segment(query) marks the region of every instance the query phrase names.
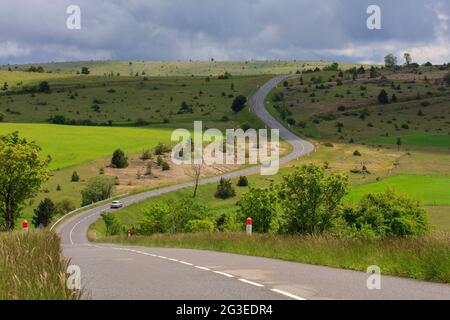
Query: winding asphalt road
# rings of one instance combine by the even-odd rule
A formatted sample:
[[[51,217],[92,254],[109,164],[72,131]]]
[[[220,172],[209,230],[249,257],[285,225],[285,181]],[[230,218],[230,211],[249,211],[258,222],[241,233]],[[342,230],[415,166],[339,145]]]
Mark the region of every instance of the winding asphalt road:
[[[381,290],[368,290],[366,283],[368,277],[366,273],[256,257],[199,250],[130,247],[108,244],[94,244],[89,242],[87,238],[88,227],[99,218],[101,212],[109,209],[109,205],[105,204],[79,214],[58,224],[55,229],[60,234],[64,255],[71,259],[71,263],[80,266],[82,283],[89,298],[96,299],[170,299],[189,300],[230,299],[237,300],[260,299],[420,299],[450,299],[450,285],[445,285],[387,276],[381,277]],[[314,145],[296,136],[283,126],[267,112],[264,105],[266,94],[288,76],[278,76],[262,86],[250,100],[250,109],[270,127],[280,129],[280,137],[292,144],[292,153],[280,159],[280,164],[285,163],[314,151]],[[172,191],[193,186],[193,183],[184,183],[135,195],[122,199],[125,206]],[[227,178],[235,177],[259,171],[260,167],[252,167],[225,174]],[[217,183],[221,177],[214,177],[201,180],[200,184]]]

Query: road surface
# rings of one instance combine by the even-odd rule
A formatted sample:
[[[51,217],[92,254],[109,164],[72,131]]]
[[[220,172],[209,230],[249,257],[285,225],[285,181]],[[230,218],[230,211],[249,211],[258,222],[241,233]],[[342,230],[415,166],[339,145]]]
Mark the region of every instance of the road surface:
[[[362,272],[352,271],[263,258],[199,250],[131,247],[109,244],[94,244],[89,242],[87,238],[88,227],[99,218],[101,212],[109,208],[108,203],[86,211],[62,222],[55,228],[61,237],[64,256],[71,258],[71,263],[80,266],[82,283],[88,298],[96,299],[197,299],[201,300],[220,299],[246,300],[251,299],[395,299],[450,299],[450,286],[395,277],[382,276],[380,290],[368,290],[366,283],[368,275]],[[267,112],[264,104],[267,93],[288,76],[278,76],[262,86],[250,100],[251,111],[255,113],[271,128],[280,129],[280,137],[292,144],[292,153],[280,159],[280,165],[309,153],[315,149],[313,145],[293,134]],[[172,191],[193,186],[193,183],[184,183],[135,195],[122,199],[125,206]],[[225,174],[224,177],[230,178],[259,171],[260,167],[252,167]],[[221,177],[214,177],[201,180],[200,184],[217,183]]]

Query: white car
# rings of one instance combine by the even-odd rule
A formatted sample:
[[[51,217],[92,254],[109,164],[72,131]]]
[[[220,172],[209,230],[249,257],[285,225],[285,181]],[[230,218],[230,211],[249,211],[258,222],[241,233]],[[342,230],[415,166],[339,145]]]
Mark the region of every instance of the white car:
[[[115,209],[121,208],[123,207],[123,203],[122,203],[119,201],[112,201],[111,206],[110,204],[110,208]]]

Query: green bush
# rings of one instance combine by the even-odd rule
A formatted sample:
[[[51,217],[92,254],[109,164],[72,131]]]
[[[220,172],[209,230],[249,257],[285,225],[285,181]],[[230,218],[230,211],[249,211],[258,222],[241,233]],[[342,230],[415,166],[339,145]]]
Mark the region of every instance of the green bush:
[[[223,199],[227,199],[235,196],[235,192],[232,186],[231,181],[230,179],[221,178],[217,187],[216,194],[215,192],[215,197]]]
[[[154,151],[155,155],[162,155],[171,151],[171,148],[168,146],[160,142],[157,146],[156,146]]]
[[[248,180],[246,176],[240,176],[238,180],[238,181],[237,185],[241,187],[249,186],[248,185]]]
[[[103,200],[107,199],[111,197],[115,188],[115,180],[113,177],[105,176],[98,176],[91,178],[85,188],[81,191],[82,197],[82,206],[83,206]]]
[[[117,235],[124,231],[124,228],[120,223],[113,213],[109,212],[105,212],[100,215],[102,219],[105,224],[106,230],[105,232],[106,236],[115,235]]]
[[[243,195],[243,197],[239,200],[238,204],[240,208],[241,216],[245,218],[249,215],[253,220],[253,230],[256,232],[261,232],[265,233],[271,231],[277,231],[276,221],[277,215],[277,198],[275,193],[271,190],[263,188],[250,188],[249,192]]]
[[[233,111],[237,113],[243,109],[244,109],[246,102],[247,104],[247,99],[245,96],[241,95],[237,96],[236,96],[233,102],[231,107]]]
[[[111,165],[116,168],[126,168],[128,165],[127,157],[126,157],[124,152],[120,149],[118,149],[114,151],[111,162]]]
[[[361,153],[357,150],[356,149],[353,153],[354,156],[361,156]]]
[[[166,171],[170,170],[170,165],[165,161],[163,161],[161,165],[162,171]]]
[[[353,234],[365,236],[370,235],[377,237],[382,237],[392,235],[398,236],[417,235],[422,235],[429,229],[429,225],[427,215],[425,210],[421,208],[418,202],[406,196],[395,193],[392,189],[385,192],[376,194],[369,194],[363,197],[357,206],[344,208],[343,217]]]
[[[41,225],[44,227],[48,226],[56,212],[56,208],[53,202],[53,201],[48,198],[45,198],[40,202],[38,206],[34,211],[34,215],[32,221],[34,226],[38,227]]]
[[[81,179],[80,178],[78,174],[77,171],[73,171],[71,178],[71,182],[77,182]]]
[[[348,177],[340,173],[334,173],[326,175],[323,167],[312,164],[295,169],[293,173],[283,176],[283,182],[277,187],[281,205],[280,205],[285,223],[283,231],[289,233],[312,234],[318,234],[323,233],[328,230],[333,226],[333,222],[339,215],[339,209],[342,203],[342,199],[347,192],[348,184]]]
[[[185,227],[185,232],[191,233],[200,232],[213,232],[215,227],[213,222],[209,220],[204,219],[202,220],[189,220]]]

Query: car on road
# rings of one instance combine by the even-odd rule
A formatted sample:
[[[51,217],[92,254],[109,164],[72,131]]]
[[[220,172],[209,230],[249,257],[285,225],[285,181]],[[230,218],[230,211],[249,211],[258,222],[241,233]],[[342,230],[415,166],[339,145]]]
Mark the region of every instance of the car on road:
[[[110,204],[110,208],[115,209],[121,208],[123,207],[123,203],[119,201],[112,201],[111,206]]]

